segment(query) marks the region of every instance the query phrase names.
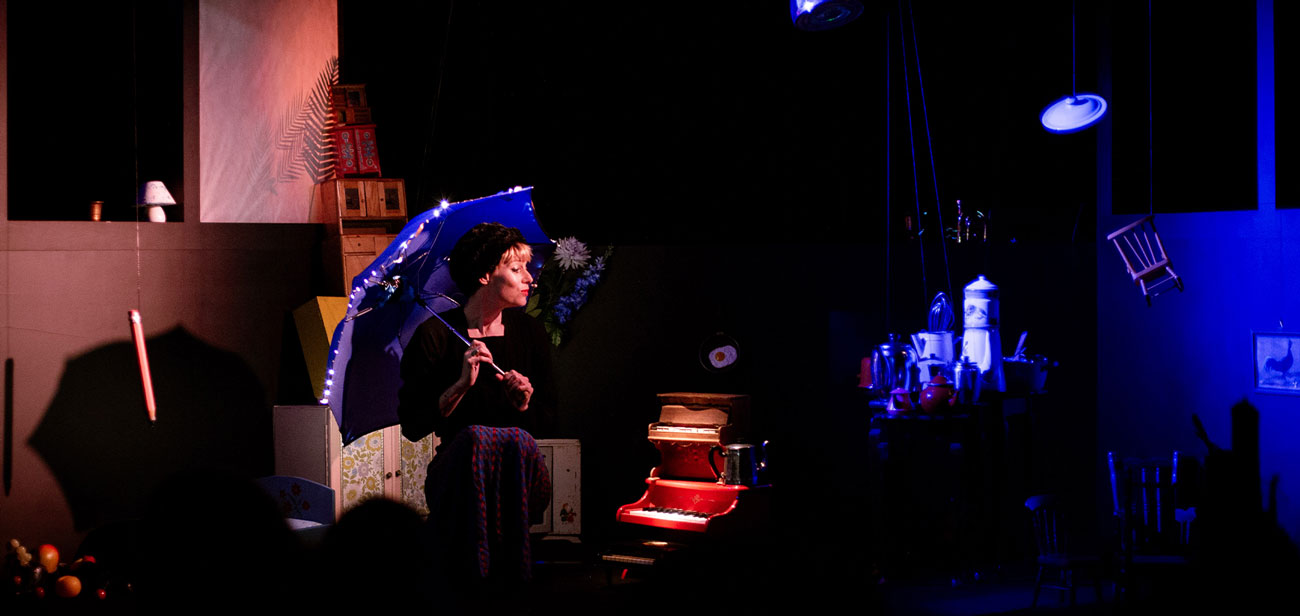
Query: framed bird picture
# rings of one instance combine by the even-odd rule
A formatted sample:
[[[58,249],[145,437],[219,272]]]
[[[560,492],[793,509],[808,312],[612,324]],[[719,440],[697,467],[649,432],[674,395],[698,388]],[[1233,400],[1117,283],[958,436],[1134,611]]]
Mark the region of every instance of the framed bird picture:
[[[1254,368],[1254,383],[1256,392],[1300,395],[1300,362],[1296,362],[1296,355],[1300,353],[1300,333],[1272,332],[1252,332]]]

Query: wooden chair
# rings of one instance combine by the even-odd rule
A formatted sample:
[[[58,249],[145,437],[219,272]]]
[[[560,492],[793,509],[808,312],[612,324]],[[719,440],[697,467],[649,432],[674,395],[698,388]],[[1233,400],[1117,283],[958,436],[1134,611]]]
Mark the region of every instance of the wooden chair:
[[[1183,288],[1183,282],[1173,270],[1171,261],[1167,254],[1156,229],[1153,215],[1148,215],[1108,235],[1107,240],[1112,242],[1119,252],[1134,283],[1140,287],[1149,306],[1152,297],[1170,288],[1176,288],[1181,292]]]
[[[1069,519],[1059,498],[1053,495],[1035,495],[1026,500],[1025,505],[1030,511],[1038,553],[1037,560],[1038,567],[1035,581],[1032,607],[1036,607],[1042,588],[1056,589],[1059,594],[1059,601],[1064,601],[1064,595],[1068,590],[1071,604],[1076,602],[1075,572],[1082,570],[1090,575],[1098,603],[1102,602],[1101,579],[1101,560],[1098,555],[1080,552],[1073,539]],[[1056,575],[1054,581],[1047,575],[1054,570]]]
[[[256,479],[256,483],[273,498],[291,527],[296,529],[312,526],[334,524],[334,490],[327,486],[299,477],[273,475]]]
[[[1151,459],[1130,458],[1119,463],[1113,451],[1107,453],[1111,484],[1113,512],[1119,534],[1120,568],[1118,579],[1117,597],[1130,600],[1143,580],[1159,578],[1166,582],[1175,581],[1188,574],[1194,543],[1193,529],[1197,509],[1185,501],[1191,491],[1178,451],[1169,458]]]

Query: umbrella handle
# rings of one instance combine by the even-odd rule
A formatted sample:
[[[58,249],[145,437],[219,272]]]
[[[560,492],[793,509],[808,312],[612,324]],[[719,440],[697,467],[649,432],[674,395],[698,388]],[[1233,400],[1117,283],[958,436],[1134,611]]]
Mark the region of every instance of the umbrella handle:
[[[485,363],[493,369],[498,375],[505,376],[505,372],[501,368],[491,361],[485,361]],[[442,321],[453,333],[465,343],[468,349],[472,346],[468,340],[464,338],[444,321]],[[440,316],[438,320],[442,320]]]
[[[417,295],[416,297],[418,304],[424,308],[437,319],[458,339],[468,348],[472,346],[470,341],[440,316]],[[504,376],[505,372],[497,365],[489,361],[487,364],[499,375]],[[456,302],[450,298],[442,295],[454,303]]]
[[[505,374],[503,370],[495,364],[491,362],[486,362],[489,366],[495,370],[498,375],[504,376]]]

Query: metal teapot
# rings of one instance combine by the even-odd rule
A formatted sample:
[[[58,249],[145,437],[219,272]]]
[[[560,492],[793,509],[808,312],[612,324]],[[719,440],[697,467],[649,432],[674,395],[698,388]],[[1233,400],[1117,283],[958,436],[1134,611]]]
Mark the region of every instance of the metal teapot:
[[[901,342],[897,335],[890,333],[889,342],[878,345],[872,352],[871,366],[873,387],[884,396],[896,389],[904,389],[908,391],[917,391],[920,386],[920,373],[917,361],[918,355],[912,345]]]

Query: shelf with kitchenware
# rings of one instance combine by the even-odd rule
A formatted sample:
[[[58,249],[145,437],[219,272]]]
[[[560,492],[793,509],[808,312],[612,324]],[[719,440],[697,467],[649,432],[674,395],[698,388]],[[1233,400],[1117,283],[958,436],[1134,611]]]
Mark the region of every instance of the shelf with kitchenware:
[[[929,382],[914,390],[895,390],[883,398],[874,390],[858,388],[868,398],[867,403],[871,416],[894,419],[916,419],[957,418],[987,413],[989,409],[1004,409],[1004,413],[1011,414],[1024,412],[1049,393],[1046,389],[1032,390],[1018,388],[1004,392],[984,391],[979,401],[961,402],[956,398],[956,391],[952,384],[945,381]]]
[[[926,208],[918,222],[916,217],[905,213],[895,219],[891,226],[891,234],[895,239],[916,241],[929,240],[938,236],[953,248],[984,246],[994,237],[990,233],[990,219],[983,211],[969,205],[963,206],[962,200],[956,200],[954,209],[944,208],[938,217],[931,215],[932,211]]]

